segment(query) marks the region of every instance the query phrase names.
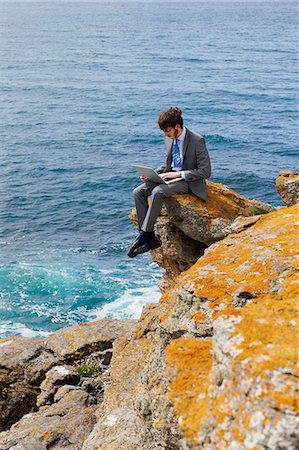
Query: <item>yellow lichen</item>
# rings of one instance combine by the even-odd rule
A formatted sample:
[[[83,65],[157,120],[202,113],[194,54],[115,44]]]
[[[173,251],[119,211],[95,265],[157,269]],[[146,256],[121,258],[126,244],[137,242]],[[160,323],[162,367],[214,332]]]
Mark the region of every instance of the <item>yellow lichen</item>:
[[[197,432],[202,421],[205,416],[207,408],[207,404],[204,397],[200,402],[198,399],[199,394],[203,394],[209,385],[208,376],[212,366],[211,349],[211,342],[202,340],[180,338],[171,342],[166,349],[166,358],[168,370],[168,376],[171,380],[170,399],[175,403],[178,417],[180,417],[181,425],[185,432],[187,438],[192,439]]]
[[[45,432],[42,437],[43,442],[48,443],[50,440],[52,436],[52,432],[50,431],[46,432]]]
[[[255,206],[255,203],[245,197],[238,194],[231,189],[227,188],[220,184],[213,182],[208,182],[208,190],[206,202],[200,199],[195,200],[193,196],[189,194],[182,196],[180,195],[174,196],[182,206],[190,210],[194,210],[199,216],[206,217],[210,220],[216,219],[220,217],[232,220],[238,216],[243,214],[245,209],[251,207]]]
[[[298,215],[298,205],[287,209],[282,209],[263,217],[248,230],[222,241],[214,246],[191,268],[179,277],[175,290],[183,288],[185,284],[191,282],[197,296],[210,300],[205,304],[211,308],[214,323],[219,318],[225,321],[237,316],[237,326],[232,327],[231,338],[236,340],[235,346],[236,356],[230,359],[230,378],[225,381],[222,389],[217,390],[213,374],[217,367],[213,365],[212,351],[214,342],[200,339],[179,339],[171,342],[166,350],[167,360],[167,372],[169,379],[169,397],[174,403],[181,428],[186,438],[193,442],[197,442],[198,437],[210,424],[217,424],[217,435],[222,441],[223,448],[229,448],[225,436],[225,423],[229,417],[234,417],[229,429],[235,441],[242,442],[246,427],[252,427],[251,421],[246,419],[246,402],[257,399],[275,410],[290,410],[296,412],[298,405],[296,401],[297,353],[296,343],[298,338],[298,330],[296,320],[298,313],[298,276],[294,248],[299,233],[294,224]],[[244,377],[253,391],[248,394],[237,388]],[[236,302],[242,292],[253,294],[237,307]],[[193,317],[201,322],[205,315],[200,311]],[[259,390],[254,391],[255,386],[259,386]],[[264,421],[270,420],[265,416]],[[171,292],[167,298],[171,298]]]
[[[205,320],[206,320],[206,315],[201,311],[197,312],[193,317],[193,320],[195,323],[199,323]]]
[[[249,228],[231,235],[207,249],[203,257],[187,271],[178,277],[176,286],[161,297],[158,307],[146,312],[141,318],[132,339],[119,338],[115,343],[111,371],[111,384],[106,388],[104,413],[119,407],[134,407],[136,398],[150,394],[152,402],[163,400],[165,383],[161,369],[157,369],[157,355],[164,344],[160,326],[167,328],[174,312],[173,307],[187,291],[204,299],[204,309],[194,313],[192,320],[186,316],[182,317],[191,333],[195,325],[206,320],[206,309],[214,331],[221,325],[230,324],[225,333],[217,338],[183,337],[171,341],[166,347],[166,381],[168,385],[168,397],[172,401],[179,426],[190,447],[207,449],[199,443],[199,439],[216,437],[218,448],[230,449],[231,440],[244,444],[244,434],[255,426],[252,417],[263,409],[260,426],[275,427],[281,411],[296,411],[296,352],[297,332],[296,323],[298,291],[296,265],[296,241],[299,233],[294,224],[298,216],[298,206],[277,210],[262,217]],[[209,206],[205,212],[206,203],[194,201],[193,196],[184,196],[178,200],[206,215],[213,203],[212,196],[208,198]],[[228,200],[221,213],[233,218],[239,212],[235,206],[233,194],[228,189],[227,196]],[[163,417],[156,416],[153,428],[164,427]],[[215,216],[219,215],[219,206],[214,204]],[[210,192],[218,187],[209,185]],[[244,199],[244,207],[248,206]]]

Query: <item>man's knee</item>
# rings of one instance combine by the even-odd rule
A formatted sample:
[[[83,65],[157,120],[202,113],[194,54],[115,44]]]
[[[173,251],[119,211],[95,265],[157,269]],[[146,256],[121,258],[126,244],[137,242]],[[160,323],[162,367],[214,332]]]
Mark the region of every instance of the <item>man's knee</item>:
[[[141,197],[146,197],[146,191],[143,186],[144,185],[141,185],[137,187],[132,191],[132,194],[134,198]]]
[[[165,196],[165,194],[161,186],[158,186],[154,188],[151,194],[152,194],[152,197],[157,197],[164,198]]]

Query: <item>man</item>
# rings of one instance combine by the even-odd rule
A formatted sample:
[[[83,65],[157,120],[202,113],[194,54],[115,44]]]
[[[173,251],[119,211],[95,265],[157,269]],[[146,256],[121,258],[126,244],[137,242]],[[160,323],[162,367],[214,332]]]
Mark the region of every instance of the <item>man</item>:
[[[168,197],[175,194],[184,194],[190,191],[201,199],[206,200],[207,192],[205,179],[210,177],[211,173],[211,167],[210,160],[203,137],[187,129],[183,124],[182,111],[176,107],[172,107],[161,113],[158,119],[158,125],[165,135],[166,153],[166,163],[156,170],[164,180],[181,179],[170,184],[158,184],[150,181],[145,177],[140,177],[144,183],[138,187],[133,192],[137,213],[140,234],[139,235],[128,252],[128,256],[132,258],[140,254],[161,246],[153,231],[154,224],[161,210],[164,198]],[[148,197],[151,195],[150,205],[148,205]]]

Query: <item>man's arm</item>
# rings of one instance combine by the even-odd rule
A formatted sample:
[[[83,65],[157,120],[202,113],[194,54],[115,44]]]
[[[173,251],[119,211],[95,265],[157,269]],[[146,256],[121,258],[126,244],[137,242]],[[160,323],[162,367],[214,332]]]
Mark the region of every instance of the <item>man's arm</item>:
[[[206,147],[204,138],[201,137],[197,143],[195,148],[196,156],[197,167],[195,169],[183,170],[184,177],[187,182],[195,180],[201,178],[205,179],[211,177],[211,164],[209,155]]]
[[[165,140],[166,154],[164,163],[162,165],[155,169],[155,171],[159,174],[166,172],[167,167],[168,165],[167,160],[168,162],[168,152],[172,151],[171,150],[172,142],[172,140],[166,137],[165,136]]]
[[[164,164],[160,166],[156,169],[155,168],[155,172],[157,172],[159,174],[163,173],[163,171],[164,173],[166,169],[166,165]]]

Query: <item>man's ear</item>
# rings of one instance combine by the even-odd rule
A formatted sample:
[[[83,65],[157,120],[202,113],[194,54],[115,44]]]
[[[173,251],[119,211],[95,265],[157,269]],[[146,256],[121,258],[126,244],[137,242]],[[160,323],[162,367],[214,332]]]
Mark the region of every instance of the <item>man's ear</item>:
[[[179,131],[183,128],[178,124],[175,125],[175,130],[178,131]]]

